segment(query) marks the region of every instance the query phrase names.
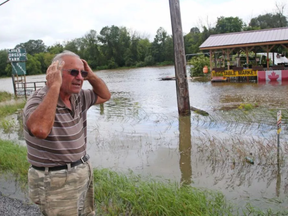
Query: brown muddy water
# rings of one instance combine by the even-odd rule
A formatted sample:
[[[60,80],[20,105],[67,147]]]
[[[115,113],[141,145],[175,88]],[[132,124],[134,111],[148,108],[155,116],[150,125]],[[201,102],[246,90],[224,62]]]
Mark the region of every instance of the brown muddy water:
[[[214,83],[189,80],[190,105],[204,110],[211,115],[203,116],[193,112],[190,117],[179,118],[177,106],[176,85],[174,80],[168,81],[160,81],[161,77],[174,76],[174,66],[121,70],[100,71],[96,74],[105,80],[112,94],[112,99],[102,107],[99,105],[91,107],[88,113],[88,153],[95,168],[108,168],[115,171],[126,173],[132,171],[145,177],[151,177],[161,180],[170,180],[198,187],[221,191],[231,202],[241,208],[249,203],[263,210],[269,208],[280,210],[287,210],[288,190],[287,154],[288,150],[286,125],[288,101],[288,85],[283,84],[235,83]],[[278,109],[283,113],[282,130],[280,134],[280,166],[277,165],[277,143],[276,118]],[[1,132],[1,138],[15,140],[24,145],[22,133],[16,130],[8,134]],[[8,91],[13,93],[12,82],[11,78],[0,79],[0,91]],[[2,192],[4,187],[8,194],[18,194],[18,197],[25,197],[15,188],[10,189],[1,181]],[[27,81],[44,81],[45,75],[27,77]],[[253,105],[254,109],[245,111],[238,108],[241,104],[248,104]],[[245,161],[246,156],[252,157],[256,163],[250,164]],[[11,116],[17,127],[17,116]],[[89,88],[88,82],[82,88]]]

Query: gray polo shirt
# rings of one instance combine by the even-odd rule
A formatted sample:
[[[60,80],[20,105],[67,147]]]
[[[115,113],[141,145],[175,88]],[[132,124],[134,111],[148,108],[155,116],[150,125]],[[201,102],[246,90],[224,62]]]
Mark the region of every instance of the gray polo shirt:
[[[27,127],[26,122],[30,115],[38,106],[46,95],[48,88],[46,85],[45,87],[34,92],[28,99],[23,111],[24,135],[27,145],[28,157],[28,161],[33,165],[41,167],[50,167],[57,166],[76,161],[86,154],[87,130],[87,110],[96,102],[97,96],[92,90],[82,90],[77,94],[71,95],[71,101],[72,111],[67,107],[57,94],[58,100],[54,124],[50,133],[45,139],[38,139],[29,132]]]

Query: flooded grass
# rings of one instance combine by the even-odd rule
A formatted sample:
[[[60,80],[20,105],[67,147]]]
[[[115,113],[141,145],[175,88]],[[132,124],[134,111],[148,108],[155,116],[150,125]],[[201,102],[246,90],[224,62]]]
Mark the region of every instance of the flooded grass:
[[[14,104],[4,105],[0,106],[0,118],[1,118],[11,115],[24,108],[26,102],[23,102],[22,100],[22,102]]]
[[[12,94],[5,91],[3,92],[4,91],[0,91],[0,102],[7,101],[7,100],[11,100],[14,96]]]
[[[216,122],[220,122],[240,124],[243,123],[247,125],[254,123],[260,126],[263,124],[264,125],[276,126],[277,120],[277,112],[281,109],[282,117],[282,123],[284,127],[288,121],[288,108],[271,108],[265,106],[261,106],[257,104],[242,103],[238,104],[223,106],[214,110],[210,115],[209,119],[205,119],[211,123]]]
[[[95,191],[96,202],[99,207],[99,214],[110,215],[232,215],[232,206],[227,203],[224,196],[220,193],[206,190],[203,190],[188,186],[181,187],[175,183],[169,182],[165,183],[156,181],[149,179],[145,181],[138,176],[131,174],[125,175],[112,172],[106,169],[98,170],[94,171],[96,184]]]
[[[27,149],[26,147],[15,144],[12,142],[4,140],[0,140],[0,166],[1,172],[7,172],[11,173],[15,176],[16,180],[21,180],[19,181],[25,185],[26,183],[27,185],[27,173],[29,166],[26,155],[27,155]]]
[[[232,163],[242,163],[246,161],[246,157],[251,157],[255,164],[265,166],[276,165],[278,160],[277,151],[277,142],[276,137],[271,137],[264,140],[257,139],[252,137],[244,139],[240,136],[235,136],[232,138],[223,138],[211,137],[207,138],[199,137],[196,143],[197,149],[197,153],[199,158],[205,159],[205,161],[218,161]],[[284,166],[288,158],[288,140],[281,140],[279,159],[280,163]]]
[[[12,118],[11,119],[11,115],[16,114],[20,115],[18,117],[18,119],[23,117],[21,115],[22,110],[24,107],[26,102],[25,101],[21,99],[12,101],[13,95],[9,93],[5,92],[0,92],[0,101],[2,104],[0,103],[0,128],[2,128],[4,133],[9,134],[7,133],[12,133],[15,129],[16,131],[19,125],[22,129],[22,126]]]
[[[170,181],[157,181],[152,178],[144,178],[131,172],[128,174],[121,174],[105,169],[94,169],[95,195],[95,201],[97,209],[97,213],[101,215],[191,215],[277,215],[282,215],[282,212],[275,213],[271,210],[262,211],[248,204],[245,209],[238,209],[226,200],[223,194],[219,192],[192,187],[187,185],[183,185]],[[14,144],[10,141],[0,140],[0,168],[2,172],[7,172],[12,173],[19,181],[23,186],[27,185],[27,172],[29,165],[26,158],[27,151],[25,147]]]

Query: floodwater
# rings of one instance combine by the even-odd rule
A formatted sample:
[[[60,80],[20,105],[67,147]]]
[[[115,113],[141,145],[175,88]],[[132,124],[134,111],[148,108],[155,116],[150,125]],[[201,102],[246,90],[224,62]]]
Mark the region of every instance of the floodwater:
[[[219,83],[203,82],[188,80],[189,89],[190,105],[206,111],[211,115],[203,116],[193,112],[190,117],[178,117],[176,86],[175,80],[161,82],[160,78],[175,75],[174,66],[102,71],[97,73],[107,84],[112,94],[111,100],[102,106],[98,105],[91,107],[88,113],[88,152],[95,168],[108,168],[115,171],[125,173],[132,171],[145,177],[152,177],[164,181],[168,179],[197,187],[221,191],[231,202],[240,207],[244,207],[248,203],[261,209],[269,208],[287,210],[288,192],[288,173],[286,168],[287,138],[286,124],[283,122],[280,140],[281,152],[281,165],[277,166],[276,147],[277,143],[276,122],[276,114],[274,119],[266,114],[258,115],[258,121],[250,121],[237,114],[237,107],[242,103],[249,103],[264,107],[264,111],[271,108],[286,111],[288,103],[288,85],[281,83]],[[13,93],[12,82],[11,78],[0,79],[0,91],[8,91]],[[23,144],[23,136],[18,132],[7,134],[2,133],[1,137],[18,141]],[[27,81],[45,81],[45,75],[27,77]],[[254,164],[245,163],[245,157],[251,153],[256,156]],[[83,88],[89,88],[89,83],[84,83]],[[236,112],[231,112],[231,108],[236,108]]]

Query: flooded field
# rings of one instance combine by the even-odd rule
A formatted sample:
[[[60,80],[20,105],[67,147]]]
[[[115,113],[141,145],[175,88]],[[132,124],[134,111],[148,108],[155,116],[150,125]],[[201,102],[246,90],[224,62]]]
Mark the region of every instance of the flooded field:
[[[202,116],[196,113],[192,112],[190,117],[179,117],[178,112],[175,80],[161,81],[161,77],[174,76],[174,67],[144,68],[124,70],[100,71],[96,74],[105,80],[112,94],[112,99],[103,106],[93,106],[88,112],[88,152],[94,167],[105,168],[124,173],[132,171],[144,177],[150,176],[164,181],[168,179],[197,187],[219,190],[231,201],[240,207],[244,207],[248,203],[263,209],[269,208],[276,209],[287,209],[288,193],[288,185],[287,156],[288,150],[286,122],[288,114],[288,85],[278,83],[274,84],[240,83],[216,83],[195,81],[189,80],[190,105],[206,111],[210,116]],[[278,110],[282,110],[282,130],[280,134],[280,165],[277,165],[277,135],[276,118]],[[24,144],[22,133],[17,130],[9,134],[2,132],[1,138],[14,140]],[[0,91],[8,91],[13,93],[12,78],[0,79]],[[27,77],[27,81],[41,81],[45,80],[45,75]],[[254,160],[254,164],[247,163],[245,159],[248,155]],[[82,88],[89,88],[88,82]]]

